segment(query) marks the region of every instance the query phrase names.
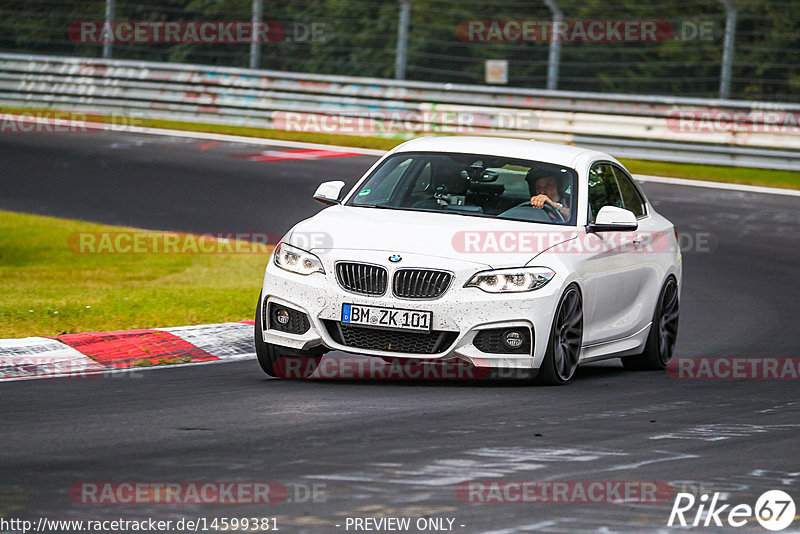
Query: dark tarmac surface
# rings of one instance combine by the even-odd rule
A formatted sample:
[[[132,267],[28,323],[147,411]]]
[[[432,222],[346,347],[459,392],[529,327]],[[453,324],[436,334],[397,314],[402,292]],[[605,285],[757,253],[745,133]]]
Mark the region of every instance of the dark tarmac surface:
[[[677,380],[664,373],[631,373],[614,360],[582,367],[572,386],[542,389],[511,383],[459,382],[303,382],[268,380],[254,361],[143,371],[88,380],[49,380],[0,383],[0,516],[60,519],[275,517],[281,532],[346,532],[346,517],[451,518],[454,532],[666,532],[673,499],[653,504],[595,503],[478,504],[461,502],[456,493],[457,484],[471,480],[562,481],[664,481],[678,488],[719,491],[726,504],[753,504],[766,489],[784,489],[800,503],[797,460],[800,405],[796,380]],[[376,159],[368,156],[300,161],[255,162],[236,157],[270,148],[136,134],[0,135],[0,209],[156,229],[198,232],[280,232],[323,207],[310,198],[319,182],[336,179],[352,182]],[[684,280],[677,356],[800,356],[797,266],[800,259],[800,198],[667,185],[643,184],[652,204],[675,223],[684,241]],[[73,484],[93,481],[123,482],[276,481],[287,487],[290,502],[265,505],[89,505],[72,502],[67,492]],[[325,500],[298,502],[314,484]],[[725,532],[731,528],[709,527],[703,532]],[[752,521],[743,531],[764,530]]]

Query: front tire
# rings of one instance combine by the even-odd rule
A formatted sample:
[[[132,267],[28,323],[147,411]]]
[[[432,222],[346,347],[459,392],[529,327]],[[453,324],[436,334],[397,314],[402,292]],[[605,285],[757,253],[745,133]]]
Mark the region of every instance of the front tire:
[[[274,378],[308,378],[318,366],[322,355],[318,352],[304,351],[283,347],[269,343],[263,341],[263,332],[262,293],[258,300],[255,318],[254,340],[257,358],[260,366],[264,373]]]
[[[577,367],[582,345],[583,321],[582,296],[576,284],[572,284],[565,290],[557,307],[544,359],[534,382],[540,385],[563,385],[568,383],[572,378]]]
[[[679,315],[679,302],[677,281],[674,277],[670,276],[661,291],[655,310],[651,327],[644,350],[640,355],[620,358],[624,368],[630,370],[664,370],[673,353],[677,338]]]

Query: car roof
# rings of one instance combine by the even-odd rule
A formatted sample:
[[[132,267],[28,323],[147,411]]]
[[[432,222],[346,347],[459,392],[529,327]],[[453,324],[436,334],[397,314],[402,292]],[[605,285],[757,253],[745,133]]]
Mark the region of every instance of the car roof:
[[[607,154],[586,148],[562,144],[542,142],[533,140],[480,136],[438,136],[415,138],[400,145],[391,152],[442,152],[469,153],[510,157],[545,162],[564,166],[573,167],[578,157],[582,156],[596,156],[601,159],[616,160]]]

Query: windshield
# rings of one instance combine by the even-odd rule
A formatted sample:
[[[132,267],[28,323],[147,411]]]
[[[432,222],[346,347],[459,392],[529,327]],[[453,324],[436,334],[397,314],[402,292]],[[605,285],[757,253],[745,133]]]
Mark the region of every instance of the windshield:
[[[391,209],[428,211],[461,215],[520,220],[542,223],[574,225],[577,187],[577,173],[571,168],[535,161],[486,155],[436,152],[432,153],[397,153],[383,161],[348,201],[346,205]]]

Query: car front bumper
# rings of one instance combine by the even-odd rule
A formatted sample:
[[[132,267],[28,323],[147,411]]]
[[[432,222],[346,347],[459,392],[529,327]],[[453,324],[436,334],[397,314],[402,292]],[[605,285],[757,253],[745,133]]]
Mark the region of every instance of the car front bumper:
[[[268,313],[264,313],[263,342],[294,349],[310,350],[318,347],[383,358],[403,358],[421,361],[467,361],[478,367],[538,369],[544,356],[556,305],[561,293],[561,281],[557,275],[545,286],[535,291],[523,293],[491,294],[476,288],[463,286],[475,273],[488,268],[480,265],[437,258],[434,265],[429,257],[404,258],[404,264],[448,270],[454,274],[454,279],[448,290],[439,298],[431,300],[401,299],[392,295],[390,290],[378,297],[355,294],[344,290],[337,281],[333,266],[336,259],[320,255],[326,271],[305,276],[286,271],[276,266],[270,257],[264,276],[261,306],[275,304],[301,312],[307,316],[310,328],[302,334],[294,334],[271,328]],[[341,320],[343,304],[389,307],[432,312],[432,331],[449,332],[446,346],[438,346],[435,353],[399,352],[390,349],[376,350],[349,345],[337,334],[336,324]],[[531,339],[530,348],[525,353],[489,352],[480,351],[473,342],[481,330],[511,328],[527,330]],[[375,250],[371,253],[360,252],[355,260],[383,265],[389,272],[390,281],[394,266],[384,263],[388,254]]]

